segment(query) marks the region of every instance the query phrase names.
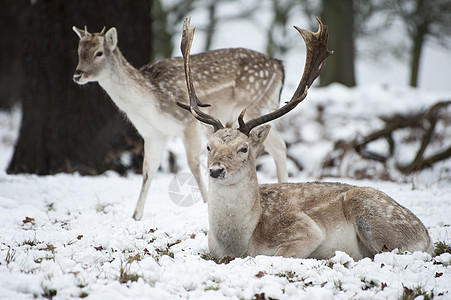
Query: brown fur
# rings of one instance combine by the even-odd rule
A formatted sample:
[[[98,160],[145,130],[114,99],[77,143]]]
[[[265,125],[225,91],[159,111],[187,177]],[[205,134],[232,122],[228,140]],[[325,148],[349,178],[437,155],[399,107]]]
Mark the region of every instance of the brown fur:
[[[397,248],[401,251],[424,251],[432,254],[432,242],[425,227],[418,218],[407,209],[382,192],[368,187],[360,187],[339,183],[310,182],[306,183],[258,184],[255,168],[255,148],[259,147],[268,133],[270,126],[262,126],[253,130],[249,137],[235,129],[220,129],[209,140],[210,151],[208,160],[210,169],[224,168],[223,178],[210,178],[209,203],[209,244],[212,254],[220,258],[225,256],[272,255],[306,258],[330,258],[338,250],[346,252],[356,259],[373,256],[377,253]],[[239,151],[245,145],[249,145],[248,153]]]

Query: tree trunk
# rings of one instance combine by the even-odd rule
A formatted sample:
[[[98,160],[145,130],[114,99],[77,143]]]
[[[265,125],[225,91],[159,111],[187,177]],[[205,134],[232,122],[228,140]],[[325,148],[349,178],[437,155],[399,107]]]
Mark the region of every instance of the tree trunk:
[[[217,23],[216,8],[217,2],[213,1],[208,5],[208,17],[209,21],[207,25],[206,32],[206,36],[204,50],[205,51],[211,50],[211,46],[213,41],[213,37],[216,29]]]
[[[424,41],[424,38],[426,34],[426,29],[421,26],[417,28],[417,32],[413,38],[413,44],[411,56],[411,65],[410,82],[410,86],[415,87],[419,86],[418,85],[418,78],[422,49]]]
[[[167,58],[172,56],[173,49],[172,40],[172,35],[170,31],[168,31],[168,12],[164,8],[162,2],[165,0],[152,0],[152,24],[153,40],[151,56],[151,60],[154,61]]]
[[[328,66],[324,68],[320,77],[320,86],[326,86],[334,82],[338,82],[350,87],[356,84],[355,80],[354,63],[355,57],[354,34],[354,21],[353,0],[322,0],[323,4],[322,19],[323,23],[327,25],[329,30],[329,49],[333,50],[334,54],[328,58],[325,64]]]
[[[120,153],[142,143],[136,131],[125,119],[97,83],[92,83],[82,88],[71,81],[77,62],[77,46],[79,38],[70,30],[73,25],[80,27],[87,25],[89,30],[96,32],[100,31],[104,25],[117,27],[120,47],[132,64],[141,65],[149,61],[151,35],[150,24],[150,1],[122,1],[100,0],[92,1],[38,0],[30,7],[25,30],[24,82],[23,113],[20,134],[11,163],[8,168],[8,173],[25,173],[48,174],[78,171],[83,174],[97,174],[109,169],[121,170]]]
[[[18,103],[22,96],[21,83],[23,76],[22,58],[21,55],[23,45],[20,39],[21,36],[16,33],[21,32],[21,28],[26,19],[25,18],[25,12],[30,5],[30,1],[24,0],[16,0],[14,1],[9,1],[8,5],[2,5],[2,9],[0,11],[0,36],[2,37],[2,41],[0,44],[0,64],[3,68],[0,68],[0,109],[8,109]]]

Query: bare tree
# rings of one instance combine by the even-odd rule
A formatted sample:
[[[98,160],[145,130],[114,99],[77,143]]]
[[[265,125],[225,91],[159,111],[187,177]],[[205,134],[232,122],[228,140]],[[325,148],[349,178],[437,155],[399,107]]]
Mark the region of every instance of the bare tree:
[[[194,8],[197,0],[183,0],[171,1],[171,4],[168,4],[168,1],[158,0],[154,0],[152,3],[152,49],[151,60],[153,61],[171,57],[173,52],[173,42],[172,40],[174,36],[179,30],[179,26],[177,26]]]
[[[332,0],[323,0],[322,17],[324,23],[328,25],[330,29],[330,38],[329,42],[330,48],[334,50],[335,54],[327,63],[327,67],[320,78],[320,83],[322,87],[334,82],[338,82],[350,87],[356,85],[354,67],[355,57],[354,24],[354,15],[353,0],[344,0],[340,1]]]
[[[198,1],[200,6],[206,7],[208,15],[208,22],[203,26],[199,26],[199,29],[204,31],[206,36],[205,40],[204,51],[212,50],[212,45],[215,37],[215,33],[219,24],[223,25],[225,23],[234,20],[241,19],[245,19],[252,18],[258,8],[262,3],[258,1],[250,1],[246,2],[246,7],[240,7],[240,9],[232,13],[226,14],[221,13],[221,5],[223,4],[232,5],[230,4],[238,5],[242,5],[239,0],[206,0],[202,1]]]
[[[288,29],[292,28],[289,22],[290,12],[292,12],[297,4],[298,4],[298,0],[286,0],[282,1],[276,0],[270,0],[271,7],[273,14],[272,20],[267,32],[267,42],[266,53],[271,56],[282,56],[288,51],[292,44],[288,38]]]
[[[449,41],[449,37],[451,33],[451,0],[388,0],[383,2],[389,12],[394,13],[400,18],[405,25],[408,34],[411,40],[410,61],[410,85],[414,87],[418,86],[418,78],[422,52],[425,44],[428,38],[437,42],[442,45],[446,46],[446,42]]]

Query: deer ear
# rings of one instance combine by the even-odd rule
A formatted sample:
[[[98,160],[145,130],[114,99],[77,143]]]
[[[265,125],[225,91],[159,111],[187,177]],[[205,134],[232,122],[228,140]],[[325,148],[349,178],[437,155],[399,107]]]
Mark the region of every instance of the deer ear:
[[[252,147],[255,149],[262,145],[268,135],[270,131],[271,127],[268,123],[265,125],[259,126],[252,129],[249,135],[250,141],[251,139]]]
[[[78,35],[81,40],[85,34],[85,31],[76,27],[77,26],[73,26],[72,28],[74,32]]]
[[[106,46],[112,51],[116,48],[117,44],[117,32],[115,27],[110,28],[105,34],[105,36]]]

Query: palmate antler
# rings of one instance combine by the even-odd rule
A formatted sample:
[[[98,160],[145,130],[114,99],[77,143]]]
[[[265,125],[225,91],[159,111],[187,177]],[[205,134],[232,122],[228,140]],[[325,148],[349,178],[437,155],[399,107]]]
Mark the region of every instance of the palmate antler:
[[[300,33],[304,40],[306,45],[306,58],[303,75],[299,84],[295,92],[290,101],[286,102],[284,106],[274,111],[246,122],[244,120],[245,108],[240,114],[238,120],[239,126],[238,130],[244,134],[248,135],[253,128],[276,119],[284,115],[293,109],[306,98],[308,89],[320,74],[322,70],[324,60],[334,52],[327,49],[328,35],[327,27],[316,17],[320,29],[315,33],[293,26]],[[181,47],[182,53],[184,58],[185,74],[190,100],[190,106],[177,102],[179,106],[188,110],[200,121],[213,126],[216,131],[224,127],[218,119],[199,110],[199,106],[204,107],[209,105],[200,102],[195,92],[191,77],[189,55],[195,28],[189,28],[190,18],[186,18],[184,23]]]
[[[211,105],[207,104],[204,104],[200,102],[196,94],[191,77],[190,60],[190,51],[194,35],[195,29],[189,27],[191,18],[189,17],[184,20],[182,39],[181,44],[181,50],[184,61],[185,78],[186,80],[189,96],[190,101],[190,105],[186,105],[180,102],[176,102],[178,106],[188,110],[194,115],[194,117],[200,121],[213,126],[215,131],[224,128],[221,122],[216,118],[205,113],[200,111],[199,107],[207,107]]]
[[[295,92],[290,101],[286,102],[286,104],[277,110],[254,119],[244,122],[243,117],[244,119],[245,110],[242,111],[238,119],[239,125],[239,130],[249,136],[250,131],[255,127],[271,121],[284,115],[293,109],[306,98],[308,89],[312,85],[314,81],[320,74],[322,70],[324,60],[334,52],[327,49],[328,35],[327,26],[323,25],[319,18],[316,18],[319,28],[316,33],[294,26],[295,29],[300,33],[304,40],[306,45],[306,58],[303,75],[299,84]]]

